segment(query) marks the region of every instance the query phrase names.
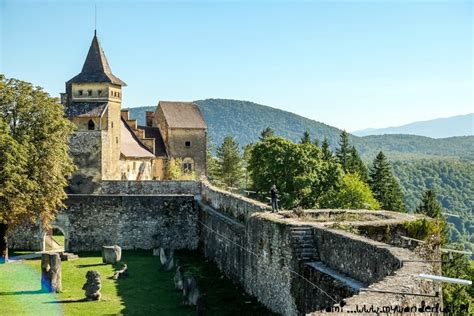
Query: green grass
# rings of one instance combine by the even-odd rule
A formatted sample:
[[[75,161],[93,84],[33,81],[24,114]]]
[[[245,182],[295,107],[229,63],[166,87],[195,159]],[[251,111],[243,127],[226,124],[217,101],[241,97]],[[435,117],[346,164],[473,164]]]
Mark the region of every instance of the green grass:
[[[110,279],[116,269],[120,269],[122,265],[113,266],[103,264],[99,253],[79,253],[80,260],[62,262],[62,276],[63,292],[56,294],[40,293],[40,259],[26,260],[20,263],[11,263],[0,265],[0,315],[104,315],[109,314],[144,315],[195,315],[195,308],[183,306],[181,293],[175,290],[173,280],[174,272],[165,272],[160,269],[159,258],[151,255],[151,251],[124,251],[122,259],[129,267],[129,277],[118,281]],[[183,264],[187,273],[191,273],[197,277],[199,288],[202,293],[206,294],[208,315],[269,315],[268,310],[244,293],[243,289],[236,287],[228,279],[223,278],[215,266],[208,263],[196,252],[186,251],[179,251],[176,255],[177,260]],[[80,302],[84,295],[82,287],[85,282],[85,275],[88,270],[96,270],[101,274],[102,288],[102,300],[97,302]]]
[[[59,235],[54,234],[56,235],[53,235],[53,238],[59,245],[64,246],[64,243],[65,239],[64,235],[60,234],[62,235],[57,234]]]

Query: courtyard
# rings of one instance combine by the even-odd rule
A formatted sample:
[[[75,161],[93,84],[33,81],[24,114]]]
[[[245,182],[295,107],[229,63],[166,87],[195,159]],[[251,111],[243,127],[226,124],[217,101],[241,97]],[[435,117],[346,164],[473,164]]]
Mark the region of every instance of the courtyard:
[[[41,292],[41,283],[40,258],[15,261],[0,265],[0,315],[114,315],[118,314],[133,315],[196,315],[196,307],[184,306],[182,292],[175,290],[173,279],[175,269],[169,272],[162,271],[159,257],[153,256],[151,251],[135,250],[122,252],[122,263],[115,265],[103,264],[100,252],[78,253],[80,258],[76,260],[62,262],[62,292],[56,294]],[[253,298],[245,294],[243,289],[235,286],[231,281],[224,277],[214,265],[208,262],[197,252],[184,250],[175,253],[175,260],[184,267],[186,272],[196,276],[200,292],[206,295],[206,314],[211,315],[269,315],[272,314]],[[82,287],[85,282],[85,275],[88,270],[95,270],[100,273],[102,285],[102,297],[100,301],[83,302],[84,294]],[[125,279],[113,280],[112,277],[115,271],[121,269],[123,263],[127,263],[130,275]],[[15,256],[28,254],[27,252],[10,253],[12,260]]]

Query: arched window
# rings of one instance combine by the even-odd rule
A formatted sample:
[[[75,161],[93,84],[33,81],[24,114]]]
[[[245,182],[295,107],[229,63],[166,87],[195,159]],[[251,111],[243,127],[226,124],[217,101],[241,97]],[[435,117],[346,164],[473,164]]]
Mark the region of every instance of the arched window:
[[[88,130],[93,130],[95,129],[95,125],[92,119],[90,119],[88,123]]]
[[[182,168],[183,172],[185,173],[189,173],[193,172],[194,168],[194,160],[192,158],[186,157],[188,158],[183,159]]]

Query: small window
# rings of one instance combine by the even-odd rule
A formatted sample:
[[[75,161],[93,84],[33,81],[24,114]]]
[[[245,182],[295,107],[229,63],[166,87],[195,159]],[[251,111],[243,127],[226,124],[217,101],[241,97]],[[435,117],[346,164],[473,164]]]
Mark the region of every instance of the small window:
[[[92,96],[92,90],[88,90],[88,96]]]
[[[192,163],[183,163],[183,172],[186,173],[191,173],[192,171]]]
[[[116,137],[116,142],[118,145],[118,137]]]
[[[185,147],[191,147],[191,141],[185,141]]]
[[[101,96],[102,94],[102,90],[98,90],[98,96]]]
[[[88,125],[88,130],[93,130],[95,129],[95,125],[93,121],[91,120],[89,120]]]
[[[111,123],[111,128],[113,128],[113,120]]]
[[[84,95],[83,94],[83,90],[78,90],[79,97],[80,96]]]

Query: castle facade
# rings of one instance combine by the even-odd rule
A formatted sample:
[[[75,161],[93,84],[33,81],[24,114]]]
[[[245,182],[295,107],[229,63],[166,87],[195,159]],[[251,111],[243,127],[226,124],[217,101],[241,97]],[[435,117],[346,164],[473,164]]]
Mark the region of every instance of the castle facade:
[[[137,121],[129,118],[128,110],[122,108],[122,89],[127,84],[113,74],[95,32],[81,72],[66,83],[66,92],[61,94],[61,101],[65,107],[65,114],[77,127],[70,144],[71,152],[78,169],[71,179],[71,191],[75,193],[89,193],[94,191],[101,180],[161,180],[168,179],[170,162],[179,162],[183,176],[189,178],[198,178],[206,175],[207,126],[197,105],[191,102],[160,101],[155,112],[146,112],[146,126],[139,126]]]

